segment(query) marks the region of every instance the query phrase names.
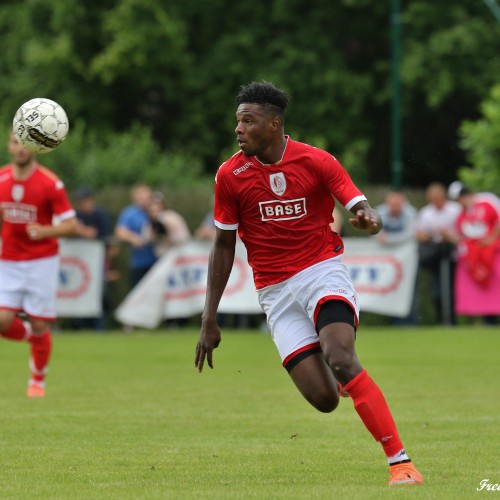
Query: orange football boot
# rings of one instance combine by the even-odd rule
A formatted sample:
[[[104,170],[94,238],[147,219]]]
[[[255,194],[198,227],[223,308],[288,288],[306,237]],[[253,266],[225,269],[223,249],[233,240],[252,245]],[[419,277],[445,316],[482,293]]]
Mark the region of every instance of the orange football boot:
[[[37,398],[44,397],[45,395],[45,387],[42,385],[38,383],[34,382],[30,382],[28,386],[27,394],[27,397],[32,398]]]
[[[389,467],[390,475],[390,479],[388,484],[391,486],[396,485],[410,485],[423,484],[423,479],[421,475],[413,464],[412,462],[408,462],[391,466]]]

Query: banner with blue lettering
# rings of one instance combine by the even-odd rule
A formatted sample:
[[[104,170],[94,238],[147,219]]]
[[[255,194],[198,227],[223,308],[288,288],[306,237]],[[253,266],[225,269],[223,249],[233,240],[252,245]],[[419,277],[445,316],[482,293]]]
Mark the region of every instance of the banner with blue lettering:
[[[193,240],[170,250],[129,294],[115,312],[117,320],[124,324],[147,328],[155,328],[165,319],[187,317],[201,313],[204,305],[207,276],[208,260],[211,247],[211,242]],[[361,310],[399,317],[403,317],[409,314],[413,297],[417,265],[417,252],[415,243],[411,242],[389,247],[379,245],[373,238],[344,238],[346,252],[344,259],[359,294]],[[245,246],[238,240],[233,269],[219,308],[220,313],[254,314],[261,313],[254,287],[251,269],[247,263]]]
[[[416,242],[412,241],[396,245],[380,245],[375,239],[367,238],[344,238],[345,251],[343,259],[349,271],[359,298],[361,311],[367,311],[389,316],[400,317],[405,317],[410,313],[415,289],[418,262]]]
[[[102,307],[103,279],[105,250],[103,242],[76,238],[72,239],[60,239],[60,259],[59,282],[56,307],[58,317],[96,317],[101,315]]]

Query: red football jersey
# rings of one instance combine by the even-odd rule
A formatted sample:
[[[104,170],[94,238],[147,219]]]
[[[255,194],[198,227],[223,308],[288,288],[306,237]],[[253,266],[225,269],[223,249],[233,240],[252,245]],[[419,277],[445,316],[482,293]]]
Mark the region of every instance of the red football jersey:
[[[31,240],[26,231],[26,224],[36,223],[44,225],[51,225],[55,216],[62,221],[76,215],[68,199],[63,183],[55,174],[45,167],[36,164],[34,170],[28,178],[23,180],[15,180],[13,164],[0,168],[0,211],[2,219],[2,229],[1,233],[2,241],[0,258],[6,260],[21,261],[49,257],[58,254],[58,244],[57,239],[49,238],[38,240]]]
[[[492,233],[500,223],[500,215],[497,211],[497,208],[494,204],[493,200],[489,200],[481,195],[476,195],[474,199],[474,203],[470,209],[464,209],[457,219],[456,223],[459,233],[467,239],[480,240],[492,234]]]
[[[216,176],[214,216],[216,227],[228,230],[238,229],[238,233],[247,249],[249,263],[253,270],[255,284],[258,289],[283,281],[310,266],[343,253],[343,243],[339,235],[332,232],[330,225],[335,202],[334,197],[348,209],[366,198],[354,184],[346,171],[332,155],[320,149],[287,138],[287,144],[281,161],[271,165],[264,165],[255,157],[245,157],[241,151],[221,165]]]

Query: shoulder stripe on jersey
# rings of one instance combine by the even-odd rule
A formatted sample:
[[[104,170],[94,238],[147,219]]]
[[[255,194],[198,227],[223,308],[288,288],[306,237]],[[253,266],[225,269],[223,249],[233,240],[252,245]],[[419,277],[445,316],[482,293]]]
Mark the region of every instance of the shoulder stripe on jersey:
[[[238,223],[234,224],[224,224],[216,220],[214,220],[214,224],[220,229],[227,230],[236,230],[238,227]]]
[[[39,171],[48,177],[56,183],[58,183],[62,182],[56,174],[47,168],[41,165],[38,165],[39,169]],[[57,187],[60,188],[59,184]]]
[[[349,210],[358,203],[358,202],[367,200],[367,199],[364,195],[360,195],[355,197],[346,204],[345,207],[348,211]]]

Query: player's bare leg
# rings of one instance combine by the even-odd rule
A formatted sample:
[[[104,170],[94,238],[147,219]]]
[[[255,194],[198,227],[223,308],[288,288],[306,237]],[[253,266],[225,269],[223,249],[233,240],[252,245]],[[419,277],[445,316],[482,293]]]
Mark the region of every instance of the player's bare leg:
[[[380,442],[387,457],[390,467],[390,485],[407,484],[421,484],[423,480],[421,476],[410,460],[405,451],[390,410],[380,389],[363,368],[358,359],[354,348],[355,332],[353,327],[346,323],[331,323],[322,328],[319,333],[322,350],[326,360],[334,375],[341,383],[344,389],[353,400],[355,409],[365,425],[376,441]]]
[[[336,380],[322,353],[314,353],[302,360],[290,370],[289,374],[296,386],[307,401],[318,410],[325,413],[332,412],[337,406],[339,402],[338,389],[338,385]]]

